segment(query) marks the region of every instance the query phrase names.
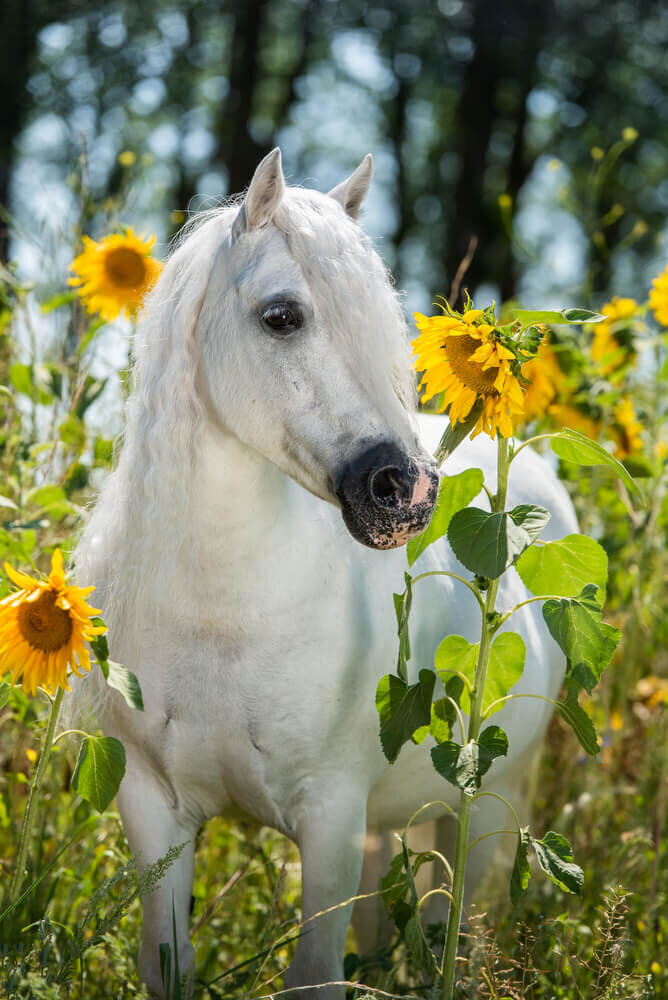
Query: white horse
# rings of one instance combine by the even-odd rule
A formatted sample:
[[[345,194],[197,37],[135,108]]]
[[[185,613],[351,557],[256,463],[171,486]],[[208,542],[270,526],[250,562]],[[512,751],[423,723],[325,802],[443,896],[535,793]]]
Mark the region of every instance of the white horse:
[[[278,148],[259,164],[242,205],[211,212],[172,255],[142,318],[123,448],[75,554],[79,579],[95,584],[110,629],[111,655],[139,675],[146,712],[132,712],[115,692],[96,692],[101,727],[124,742],[128,766],[117,800],[131,849],[147,864],[185,841],[189,843],[156,890],[145,898],[140,973],[155,995],[162,996],[158,945],[171,941],[174,906],[181,970],[193,966],[188,933],[196,830],[219,813],[251,816],[291,837],[301,850],[304,919],[348,899],[358,890],[366,829],[399,828],[423,802],[443,798],[456,806],[457,792],[433,771],[427,746],[407,745],[391,767],[382,753],[374,697],[378,679],[395,668],[397,649],[392,593],[403,589],[405,554],[396,548],[427,526],[438,480],[430,453],[445,427],[443,418],[416,418],[408,334],[393,284],[357,219],[372,174],[371,157],[329,195],[285,186]],[[413,671],[431,666],[436,643],[448,632],[479,638],[479,612],[469,592],[450,578],[436,577],[418,584],[412,617]],[[289,987],[339,981],[350,906],[309,922],[284,981]],[[510,737],[510,754],[491,771],[495,789],[512,798],[548,722],[549,708],[539,699],[513,702],[497,718]],[[547,464],[526,449],[512,469],[510,503],[536,502],[552,510],[549,538],[576,530],[570,503]],[[526,669],[517,689],[555,697],[562,677],[564,661],[532,604],[513,617],[527,647]],[[481,439],[456,451],[447,471],[479,465],[493,489],[495,446]],[[473,814],[472,838],[504,824],[503,806],[491,798]],[[425,551],[417,570],[459,568],[445,540]],[[500,607],[511,606],[526,594],[512,572],[500,586]],[[489,866],[489,839],[471,857],[479,873]],[[300,991],[299,997],[340,998],[343,988]]]

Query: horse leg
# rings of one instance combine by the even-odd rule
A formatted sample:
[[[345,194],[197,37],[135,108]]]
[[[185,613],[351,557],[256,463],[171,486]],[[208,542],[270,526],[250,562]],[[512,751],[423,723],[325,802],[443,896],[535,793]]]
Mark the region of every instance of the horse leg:
[[[128,768],[119,790],[117,802],[130,849],[137,858],[138,872],[143,873],[147,867],[166,855],[170,848],[186,844],[179,857],[171,864],[156,887],[142,897],[143,919],[143,932],[138,964],[140,977],[147,984],[151,996],[161,999],[170,994],[175,972],[174,936],[176,931],[179,973],[191,977],[194,969],[194,951],[189,939],[189,920],[194,872],[195,832],[180,822],[155,778],[128,760]],[[160,966],[160,946],[163,942],[169,944],[171,951],[171,982],[163,985]]]
[[[343,979],[343,957],[352,904],[334,909],[330,909],[358,894],[364,846],[366,818],[366,796],[351,794],[350,789],[333,790],[326,789],[318,800],[307,803],[297,830],[297,839],[302,862],[302,931],[293,960],[284,977],[285,987],[311,986]],[[334,986],[323,989],[301,990],[294,994],[295,1000],[343,1000],[345,986]],[[322,916],[315,916],[325,910],[331,910]]]

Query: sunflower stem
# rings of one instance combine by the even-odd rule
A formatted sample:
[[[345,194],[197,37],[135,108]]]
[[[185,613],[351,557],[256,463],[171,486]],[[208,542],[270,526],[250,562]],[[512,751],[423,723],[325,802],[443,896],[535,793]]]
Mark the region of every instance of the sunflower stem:
[[[452,902],[448,919],[442,968],[441,1000],[452,1000],[453,996],[457,957],[457,950],[462,914],[467,855],[470,846],[468,842],[471,815],[474,799],[463,791],[460,794],[460,805],[457,817],[454,874],[452,882]],[[495,630],[493,624],[496,599],[500,578],[491,581],[485,596],[485,605],[482,619],[481,636],[473,690],[470,697],[470,712],[467,738],[469,742],[478,740],[483,719],[482,712],[483,699],[491,646]],[[498,436],[497,490],[492,499],[491,505],[493,514],[501,512],[505,509],[509,470],[508,439]]]
[[[53,744],[56,725],[65,689],[59,687],[51,705],[50,715],[38,762],[30,788],[27,804],[20,833],[15,870],[9,897],[11,905],[15,904],[20,895],[25,875],[25,869],[31,830],[34,821],[36,807],[39,796],[39,791]]]

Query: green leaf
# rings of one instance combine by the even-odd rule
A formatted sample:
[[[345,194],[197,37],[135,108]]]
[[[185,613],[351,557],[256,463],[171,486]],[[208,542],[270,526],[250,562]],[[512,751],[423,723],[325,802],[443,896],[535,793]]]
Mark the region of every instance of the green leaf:
[[[578,308],[569,308],[558,311],[532,310],[516,309],[511,312],[512,317],[525,325],[534,323],[556,325],[564,325],[568,324],[579,325],[585,323],[591,324],[603,321],[606,317],[601,314]]]
[[[482,777],[489,769],[494,759],[507,753],[508,743],[506,735],[499,727],[491,726],[482,733],[479,742],[472,741],[462,746],[448,739],[431,750],[432,762],[437,772],[452,784],[464,791],[468,796],[474,796],[480,787]]]
[[[601,609],[595,600],[596,584],[587,584],[576,599],[547,600],[543,606],[543,615],[550,633],[569,659],[567,674],[590,693],[610,661],[621,636],[620,630],[602,621]]]
[[[527,887],[531,876],[531,868],[528,859],[528,855],[531,839],[527,828],[521,828],[518,837],[518,842],[511,876],[510,887],[511,903],[515,905]]]
[[[397,632],[399,639],[399,647],[397,669],[397,673],[402,680],[407,681],[406,664],[411,655],[409,631],[408,625],[412,602],[412,576],[406,572],[405,576],[406,590],[401,594],[393,594],[395,613],[397,620]]]
[[[446,696],[433,702],[431,708],[431,718],[429,730],[430,735],[439,743],[443,742],[450,739],[452,728],[456,717],[454,708],[450,700]]]
[[[66,493],[61,487],[54,485],[46,485],[30,492],[27,497],[27,503],[32,505],[37,508],[46,512],[57,519],[75,511],[76,509],[68,499]]]
[[[108,673],[106,675],[107,684],[122,695],[129,707],[144,712],[143,698],[139,682],[135,674],[130,671],[123,665],[112,660],[107,660]]]
[[[77,294],[75,291],[61,292],[43,303],[42,302],[41,309],[42,313],[47,314],[75,300]]]
[[[404,929],[404,937],[408,951],[416,967],[427,972],[433,971],[436,966],[435,958],[425,939],[418,913],[414,912],[408,920]]]
[[[596,756],[600,751],[597,735],[593,722],[585,710],[579,705],[576,685],[571,682],[568,685],[568,692],[565,700],[557,702],[557,709],[562,717],[572,729],[585,752],[592,756]]]
[[[4,707],[8,701],[10,690],[10,685],[7,683],[0,683],[0,709]]]
[[[521,677],[524,669],[526,649],[523,639],[519,634],[512,632],[503,632],[494,639],[490,652],[488,669],[483,700],[483,714],[486,714],[492,703],[506,696]],[[503,708],[503,704],[494,707],[491,715]]]
[[[436,670],[445,684],[454,673],[463,674],[472,684],[475,676],[475,671],[478,657],[479,643],[471,644],[463,636],[451,635],[444,638],[436,649],[434,661]],[[465,689],[462,695],[462,707],[466,704],[465,710],[468,711],[468,693]]]
[[[496,637],[491,648],[482,708],[484,716],[492,703],[506,696],[522,675],[526,653],[526,648],[521,636],[512,632],[503,632]],[[464,637],[454,635],[446,637],[440,644],[435,653],[435,667],[444,682],[455,670],[464,675],[472,687],[474,683],[479,649],[479,643],[471,644]],[[468,689],[463,684],[460,702],[463,712],[470,713],[470,698]],[[500,705],[494,708],[492,715],[504,706]]]
[[[98,812],[103,812],[110,804],[117,792],[125,772],[126,762],[125,751],[122,742],[112,737],[94,737],[89,735],[82,741],[71,784],[80,796],[91,803]]]
[[[538,536],[551,517],[545,508],[533,505],[519,505],[509,512],[490,513],[475,507],[469,507],[454,514],[448,528],[448,539],[456,556],[463,565],[475,574],[492,579],[499,577]]]
[[[580,895],[584,881],[584,874],[581,868],[575,863],[570,845],[566,838],[555,832],[549,831],[541,841],[531,837],[531,842],[542,870],[546,873],[553,883],[566,892]]]
[[[446,534],[452,515],[465,507],[480,493],[483,483],[483,472],[479,469],[469,469],[457,475],[442,477],[435,507],[428,527],[419,535],[407,543],[407,556],[410,567],[428,546]]]
[[[94,444],[93,450],[95,463],[103,465],[111,465],[113,457],[113,439],[96,438]]]
[[[93,637],[89,642],[98,661],[107,661],[109,658],[109,649],[108,642],[106,635],[102,634]],[[106,625],[102,619],[97,617],[92,619],[93,625],[98,627]]]
[[[58,426],[59,439],[67,446],[79,451],[85,446],[86,440],[86,430],[82,420],[73,414],[71,414]]]
[[[490,763],[499,756],[507,756],[509,745],[507,735],[500,727],[493,725],[485,728],[481,733],[479,737],[479,742],[480,748],[486,750],[490,758]],[[488,768],[487,766],[480,774],[484,774]]]
[[[395,761],[403,744],[412,738],[414,733],[424,726],[429,726],[431,719],[431,706],[436,674],[429,670],[420,670],[418,683],[410,685],[396,675],[385,675],[379,682],[376,694],[376,705],[380,718],[380,739],[385,755],[390,762]]]
[[[558,541],[537,544],[525,550],[516,563],[517,572],[531,593],[535,595],[576,596],[587,583],[594,583],[604,591],[608,573],[608,559],[605,551],[600,544],[593,539],[579,534],[571,534]]]
[[[572,324],[595,324],[603,321],[607,319],[606,315],[579,308],[569,308],[561,311],[565,319]]]
[[[642,497],[639,486],[623,465],[601,445],[575,430],[564,428],[552,436],[551,445],[553,451],[564,461],[588,467],[602,465],[609,466],[631,491]]]
[[[35,397],[36,389],[33,380],[33,375],[31,366],[23,364],[19,362],[15,362],[10,366],[9,373],[9,379],[15,390],[31,398]]]

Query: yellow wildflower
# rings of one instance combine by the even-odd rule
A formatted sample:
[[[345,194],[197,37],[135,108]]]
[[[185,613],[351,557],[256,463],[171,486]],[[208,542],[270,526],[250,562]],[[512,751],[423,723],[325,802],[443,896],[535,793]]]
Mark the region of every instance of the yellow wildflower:
[[[111,234],[99,242],[83,237],[85,251],[73,260],[71,267],[77,277],[69,278],[69,284],[77,287],[77,294],[81,297],[88,312],[98,312],[103,319],[109,321],[114,320],[124,309],[131,317],[137,312],[145,296],[157,279],[164,265],[149,255],[156,237],[145,240],[135,234],[129,226],[124,233]]]
[[[53,552],[50,576],[45,580],[38,580],[17,571],[5,562],[5,570],[10,580],[20,588],[0,601],[0,675],[12,671],[12,683],[20,682],[26,694],[34,695],[40,685],[52,695],[58,687],[70,690],[67,678],[68,666],[79,676],[79,667],[90,671],[90,656],[85,642],[107,630],[104,626],[95,626],[89,619],[99,611],[87,604],[85,599],[95,588],[81,588],[67,584],[61,552],[57,549]]]
[[[643,428],[641,423],[637,419],[631,399],[627,397],[621,397],[613,409],[613,421],[612,434],[616,443],[615,456],[621,460],[642,450],[642,441],[640,434]]]
[[[549,406],[562,396],[567,380],[558,363],[557,357],[546,336],[540,343],[536,357],[522,366],[522,374],[530,383],[525,393],[524,400],[524,420],[543,417],[547,413]]]
[[[668,327],[668,267],[661,274],[654,278],[649,295],[649,305],[658,323],[664,327]]]
[[[440,393],[444,394],[440,410],[448,410],[452,426],[468,417],[476,402],[481,400],[483,407],[471,437],[484,431],[492,438],[498,433],[505,438],[513,434],[513,419],[520,415],[523,409],[523,391],[510,366],[515,357],[500,341],[494,327],[483,320],[483,311],[470,309],[461,316],[447,314],[429,317],[416,313],[415,318],[420,333],[413,343],[416,369],[424,373],[420,385],[425,391],[423,400],[427,401]]]
[[[576,430],[593,439],[597,439],[601,430],[600,424],[574,406],[562,404],[555,404],[549,407],[549,413],[555,423],[559,426],[570,428]]]
[[[635,358],[635,351],[629,340],[627,332],[638,309],[638,304],[634,299],[615,296],[612,300],[604,305],[600,311],[608,318],[594,326],[594,337],[591,351],[593,360],[597,362],[602,375],[609,375],[621,368],[625,363]]]

